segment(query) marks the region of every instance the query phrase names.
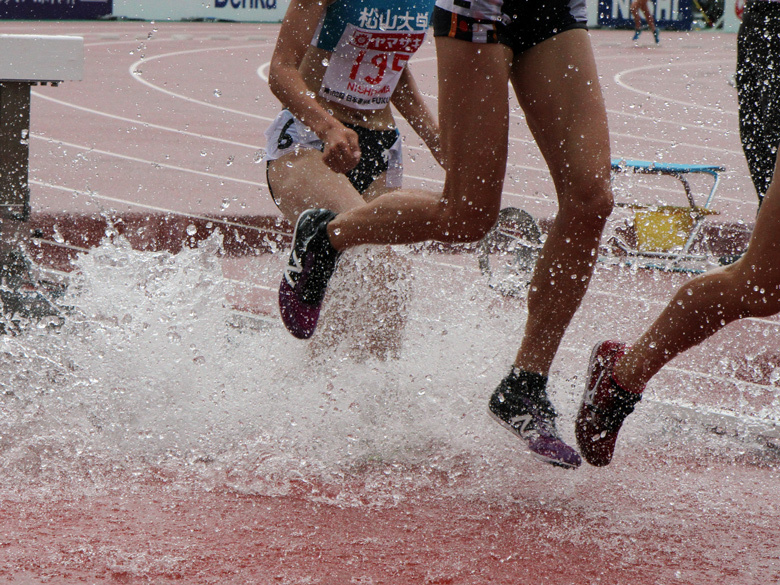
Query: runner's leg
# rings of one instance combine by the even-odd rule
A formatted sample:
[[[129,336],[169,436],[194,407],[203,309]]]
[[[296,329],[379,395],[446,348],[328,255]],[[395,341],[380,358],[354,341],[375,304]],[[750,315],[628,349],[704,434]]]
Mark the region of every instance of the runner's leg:
[[[655,33],[656,29],[656,25],[652,10],[649,6],[648,0],[644,0],[643,5],[643,9],[648,26],[651,32]]]
[[[517,57],[512,68],[512,82],[533,134],[551,172],[559,203],[559,209],[536,266],[530,285],[528,300],[528,318],[522,343],[514,364],[520,369],[547,375],[564,333],[587,289],[595,264],[602,231],[613,205],[610,187],[610,148],[606,113],[588,33],[579,28],[556,35]]]
[[[316,149],[304,148],[295,153],[291,153],[271,162],[268,169],[269,186],[280,209],[287,219],[294,222],[303,211],[314,207],[325,208],[338,213],[366,204],[364,198],[352,185],[345,175],[333,172],[323,161],[323,154]]]
[[[635,30],[637,31],[641,30],[640,4],[640,0],[633,0],[630,6],[630,11],[633,17]]]

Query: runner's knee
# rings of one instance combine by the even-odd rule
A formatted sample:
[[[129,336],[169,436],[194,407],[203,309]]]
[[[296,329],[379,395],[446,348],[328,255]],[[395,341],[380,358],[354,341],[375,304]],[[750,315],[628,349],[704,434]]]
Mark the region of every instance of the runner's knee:
[[[767,317],[780,312],[780,271],[774,270],[756,270],[754,266],[748,265],[749,259],[743,258],[736,263],[724,269],[728,284],[728,290],[723,291],[724,296],[730,294],[738,303],[738,318],[751,317]]]
[[[497,221],[500,208],[501,188],[478,192],[455,188],[445,185],[445,191],[437,209],[438,223],[438,237],[440,241],[465,243],[479,241],[490,231]]]
[[[600,179],[594,177],[591,181],[580,181],[573,185],[560,197],[559,208],[559,213],[577,223],[585,222],[601,229],[605,224],[613,209],[614,200],[609,185]]]

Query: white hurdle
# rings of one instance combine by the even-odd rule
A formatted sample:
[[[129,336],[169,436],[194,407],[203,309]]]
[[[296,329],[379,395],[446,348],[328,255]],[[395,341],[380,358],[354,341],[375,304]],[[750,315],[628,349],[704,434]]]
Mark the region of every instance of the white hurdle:
[[[31,86],[35,85],[58,84],[63,81],[82,79],[84,66],[83,38],[75,36],[57,36],[0,34],[0,218],[10,218],[24,221],[29,215],[30,198],[28,181]]]

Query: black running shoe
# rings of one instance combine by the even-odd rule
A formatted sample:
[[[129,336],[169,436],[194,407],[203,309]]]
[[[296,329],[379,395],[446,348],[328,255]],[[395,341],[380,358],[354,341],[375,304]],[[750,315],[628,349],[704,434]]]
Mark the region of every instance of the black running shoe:
[[[334,212],[324,209],[310,209],[300,215],[296,224],[293,236],[291,255],[279,288],[279,303],[282,319],[289,332],[299,339],[307,339],[314,333],[328,282],[333,273],[340,254],[330,243],[327,233],[327,224],[336,216]]]
[[[555,419],[557,415],[547,396],[546,389],[547,378],[539,374],[524,372],[516,373],[514,368],[509,375],[503,379],[489,400],[489,413],[500,424],[526,442],[533,456],[547,463],[566,468],[576,468],[582,463],[578,453],[561,439],[556,428]]]
[[[595,346],[591,355],[587,379],[587,384],[575,424],[575,434],[582,456],[593,466],[607,466],[611,461],[619,431],[626,417],[633,412],[636,404],[641,400],[642,394],[629,392],[617,385],[612,376],[614,365],[627,348],[625,344],[615,341],[605,341]]]

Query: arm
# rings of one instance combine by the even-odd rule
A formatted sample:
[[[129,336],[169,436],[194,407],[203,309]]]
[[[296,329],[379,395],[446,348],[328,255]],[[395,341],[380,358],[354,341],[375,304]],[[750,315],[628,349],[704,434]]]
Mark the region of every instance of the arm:
[[[438,124],[432,113],[425,103],[424,99],[408,66],[402,71],[402,75],[390,101],[402,116],[407,121],[428,147],[439,164],[444,166],[444,160],[440,142],[440,133]]]
[[[286,13],[272,58],[269,70],[269,85],[272,92],[291,113],[315,132],[325,145],[324,154],[324,161],[334,172],[345,173],[356,165],[360,157],[357,135],[338,121],[317,101],[315,92],[308,88],[299,68],[312,39],[320,18],[329,3],[324,0],[293,0]]]

